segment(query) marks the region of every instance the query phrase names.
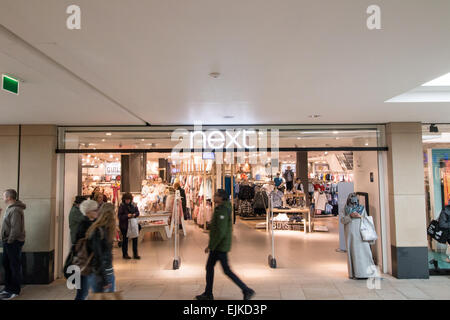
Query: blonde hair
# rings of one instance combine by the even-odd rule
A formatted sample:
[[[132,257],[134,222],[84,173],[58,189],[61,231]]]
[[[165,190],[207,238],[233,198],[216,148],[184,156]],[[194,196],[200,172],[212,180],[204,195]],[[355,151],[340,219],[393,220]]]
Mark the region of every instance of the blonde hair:
[[[95,211],[98,209],[98,204],[96,201],[92,200],[84,200],[80,205],[80,210],[83,214],[85,217],[88,212]]]
[[[113,242],[116,232],[116,228],[115,209],[114,205],[110,203],[105,203],[100,210],[98,219],[90,226],[86,233],[86,238],[90,238],[96,230],[103,227],[106,232],[106,238],[108,242]],[[105,234],[102,236],[105,237]]]

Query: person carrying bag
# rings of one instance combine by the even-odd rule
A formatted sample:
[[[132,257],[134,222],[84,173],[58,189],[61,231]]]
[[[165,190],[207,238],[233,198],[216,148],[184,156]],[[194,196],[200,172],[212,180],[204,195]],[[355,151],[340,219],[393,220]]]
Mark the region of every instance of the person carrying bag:
[[[140,256],[138,254],[138,244],[139,226],[136,218],[140,215],[138,208],[132,203],[133,197],[130,193],[125,193],[122,198],[122,202],[120,206],[118,211],[119,225],[122,235],[122,247],[123,259],[132,259],[128,254],[128,240],[132,238],[133,250],[133,259],[140,259]]]

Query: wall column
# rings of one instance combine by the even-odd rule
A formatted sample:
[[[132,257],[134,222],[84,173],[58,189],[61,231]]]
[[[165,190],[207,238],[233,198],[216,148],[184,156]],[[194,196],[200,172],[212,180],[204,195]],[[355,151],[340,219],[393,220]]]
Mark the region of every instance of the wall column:
[[[421,123],[389,123],[386,127],[386,137],[389,150],[387,157],[387,168],[389,191],[389,209],[392,268],[392,275],[400,279],[407,279],[418,278],[425,279],[429,277],[428,264],[428,255],[426,225],[426,214],[424,188],[424,175],[422,145],[422,134]]]
[[[17,188],[17,181],[19,181],[19,198],[26,204],[25,217],[25,225],[26,237],[23,249],[22,262],[25,284],[48,284],[54,280],[55,230],[56,202],[56,156],[55,151],[57,144],[57,131],[56,126],[27,125],[21,127],[21,134],[19,135],[19,126],[0,126],[0,140],[2,144],[2,150],[6,147],[6,151],[2,152],[2,156],[0,168],[0,176],[2,192],[8,188]],[[0,262],[0,281],[3,282],[3,269]],[[18,147],[20,141],[20,161],[18,155]]]

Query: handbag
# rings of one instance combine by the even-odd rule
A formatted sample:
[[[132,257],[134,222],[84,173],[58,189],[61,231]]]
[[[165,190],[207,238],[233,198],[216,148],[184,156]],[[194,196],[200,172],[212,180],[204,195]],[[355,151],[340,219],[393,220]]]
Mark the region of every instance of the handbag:
[[[71,261],[73,265],[76,265],[80,267],[81,275],[87,275],[91,273],[91,269],[92,269],[90,264],[93,258],[94,254],[93,251],[89,256],[87,246],[87,238],[81,238],[76,244],[74,248],[74,252]],[[66,259],[66,263],[70,263],[67,261]],[[69,255],[68,259],[71,256]]]
[[[377,233],[376,233],[373,221],[373,217],[369,216],[363,216],[361,220],[360,230],[363,241],[372,242],[377,240],[378,238]]]
[[[445,244],[449,239],[449,229],[444,229],[440,228],[439,223],[437,220],[432,220],[429,225],[427,229],[427,234],[429,235],[438,242],[441,243]]]
[[[132,218],[128,220],[128,225],[127,238],[131,239],[136,238],[139,236],[139,230],[138,221],[136,218]]]

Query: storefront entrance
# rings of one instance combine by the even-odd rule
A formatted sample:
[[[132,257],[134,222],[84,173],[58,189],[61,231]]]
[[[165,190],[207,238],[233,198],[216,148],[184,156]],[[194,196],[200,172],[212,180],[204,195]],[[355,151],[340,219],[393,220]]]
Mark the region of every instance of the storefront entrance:
[[[114,260],[117,277],[147,276],[173,271],[173,261],[177,254],[174,247],[173,208],[174,184],[179,183],[186,192],[186,204],[182,218],[179,248],[180,268],[187,277],[203,277],[206,258],[203,251],[208,241],[208,231],[214,205],[212,196],[217,188],[223,188],[229,193],[234,215],[233,247],[231,257],[234,268],[256,277],[265,275],[270,267],[266,258],[275,251],[276,268],[306,274],[321,274],[325,272],[347,277],[347,258],[342,224],[338,222],[349,193],[359,191],[361,202],[373,217],[380,239],[372,249],[375,262],[383,271],[383,251],[382,226],[383,222],[378,165],[379,156],[385,148],[380,146],[380,128],[300,129],[289,128],[277,131],[278,147],[273,149],[274,136],[272,132],[266,148],[251,149],[252,137],[240,142],[248,148],[235,151],[231,156],[223,155],[217,150],[202,149],[196,153],[175,154],[172,148],[181,142],[180,136],[174,141],[173,130],[131,131],[109,127],[108,131],[89,128],[61,128],[60,133],[60,149],[64,170],[62,178],[64,189],[64,215],[66,221],[75,195],[81,194],[90,197],[97,191],[103,193],[108,201],[118,206],[124,192],[131,192],[141,213],[139,221],[142,228],[139,238],[139,252],[141,260],[122,260],[121,237],[118,231]],[[59,262],[65,257],[70,247],[68,227],[66,223],[60,226]],[[283,188],[282,204],[273,209],[273,236],[270,204],[271,194],[278,183],[277,172]],[[220,142],[220,134],[214,133],[216,138],[214,143]]]

